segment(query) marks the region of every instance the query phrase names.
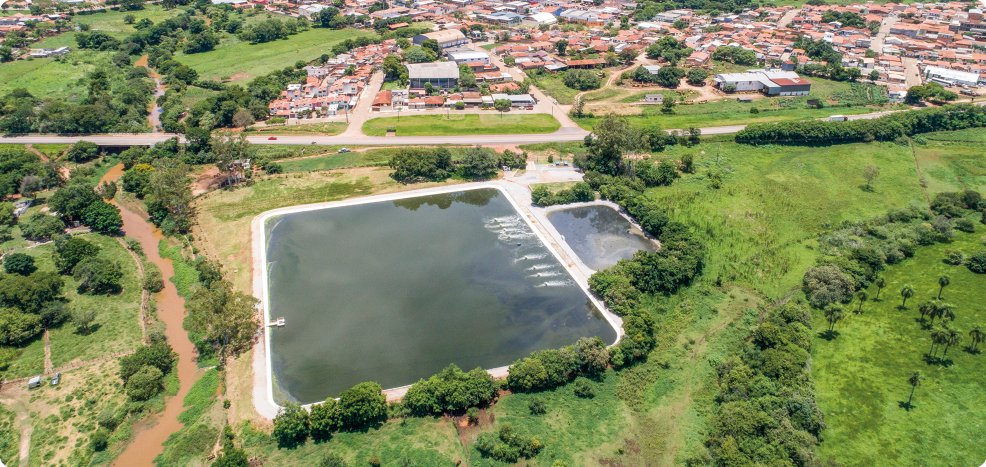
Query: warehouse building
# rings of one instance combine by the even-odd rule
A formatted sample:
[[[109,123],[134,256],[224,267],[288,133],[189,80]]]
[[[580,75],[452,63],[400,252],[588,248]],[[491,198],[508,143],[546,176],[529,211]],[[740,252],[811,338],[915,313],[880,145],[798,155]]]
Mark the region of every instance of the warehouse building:
[[[410,89],[424,89],[427,82],[431,83],[433,87],[445,89],[453,88],[457,85],[459,77],[459,70],[457,65],[453,62],[435,62],[431,63],[406,64],[410,83]]]
[[[976,86],[979,80],[979,76],[977,73],[967,72],[932,66],[925,67],[924,73],[927,81],[932,81],[947,85],[959,85]]]
[[[446,54],[449,60],[459,65],[466,63],[481,63],[485,65],[490,65],[490,58],[488,53],[474,50],[460,49],[461,50],[447,51]]]
[[[536,28],[542,25],[551,25],[557,23],[557,19],[553,14],[543,12],[523,17],[521,21],[523,25],[534,27]]]
[[[795,72],[774,70],[750,70],[745,73],[727,73],[714,75],[713,84],[721,89],[728,85],[734,85],[737,92],[758,91],[770,96],[797,96],[810,94],[811,83],[798,76]]]
[[[425,41],[433,39],[436,40],[441,48],[447,48],[454,47],[468,43],[469,41],[461,31],[457,29],[448,29],[416,35],[412,39],[413,46],[421,46]]]

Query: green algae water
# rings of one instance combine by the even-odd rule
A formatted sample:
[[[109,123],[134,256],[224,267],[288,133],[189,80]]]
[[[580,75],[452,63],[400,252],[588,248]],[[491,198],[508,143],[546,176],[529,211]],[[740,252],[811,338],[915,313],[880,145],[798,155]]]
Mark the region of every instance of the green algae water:
[[[505,366],[533,351],[570,345],[581,337],[600,336],[608,345],[616,340],[616,332],[500,191],[490,188],[294,213],[267,219],[266,254],[270,318],[285,317],[286,326],[271,329],[271,361],[275,384],[275,400],[282,404],[288,400],[305,404],[337,396],[344,390],[363,381],[376,381],[386,388],[404,386],[426,378],[453,363],[466,371],[478,367],[487,369]]]
[[[547,218],[585,265],[594,270],[605,269],[614,265],[621,259],[630,259],[637,250],[644,250],[652,253],[657,250],[657,244],[651,240],[637,227],[611,207],[602,205],[589,205],[549,212]]]

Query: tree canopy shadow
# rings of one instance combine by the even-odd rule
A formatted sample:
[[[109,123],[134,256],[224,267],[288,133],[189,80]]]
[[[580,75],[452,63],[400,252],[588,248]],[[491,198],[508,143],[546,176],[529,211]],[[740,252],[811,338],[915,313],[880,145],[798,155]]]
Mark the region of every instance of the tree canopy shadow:
[[[909,412],[910,410],[914,408],[914,405],[906,401],[898,401],[898,406],[903,409]]]
[[[840,335],[840,332],[835,330],[827,330],[819,333],[818,332],[818,336],[828,341],[832,341]]]

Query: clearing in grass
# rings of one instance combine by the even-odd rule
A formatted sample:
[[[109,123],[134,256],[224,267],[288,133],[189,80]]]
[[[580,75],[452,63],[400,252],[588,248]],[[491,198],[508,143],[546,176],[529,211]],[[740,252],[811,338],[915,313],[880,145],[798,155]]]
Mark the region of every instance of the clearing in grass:
[[[396,127],[397,136],[439,136],[462,135],[551,133],[560,129],[560,123],[549,114],[509,114],[465,114],[447,116],[441,115],[424,115],[397,117],[376,118],[368,121],[362,127],[363,133],[370,136],[385,136],[389,128]]]

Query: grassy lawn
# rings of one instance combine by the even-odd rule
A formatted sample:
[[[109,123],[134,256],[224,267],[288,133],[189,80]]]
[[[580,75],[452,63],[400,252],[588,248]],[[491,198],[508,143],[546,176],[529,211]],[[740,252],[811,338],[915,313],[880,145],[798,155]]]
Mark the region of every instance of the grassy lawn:
[[[398,117],[377,118],[367,121],[362,128],[363,133],[370,136],[385,136],[388,128],[392,126],[397,127],[397,136],[436,136],[459,135],[550,133],[559,130],[560,124],[549,114],[507,113],[502,115],[496,114],[464,114],[448,117],[441,115],[427,115]]]
[[[211,90],[193,86],[189,86],[182,98],[182,103],[189,109],[199,102],[220,93],[217,91]]]
[[[573,104],[575,96],[583,91],[567,87],[564,83],[565,72],[559,72],[554,74],[547,73],[536,77],[534,80],[534,84],[547,95],[556,99],[559,104],[566,105]],[[604,75],[601,79],[604,85],[612,71],[603,71]],[[610,91],[607,88],[591,92],[598,93],[605,93]]]
[[[924,196],[918,181],[910,148],[887,143],[878,143],[815,147],[787,146],[749,146],[726,142],[701,144],[692,148],[681,148],[656,154],[655,158],[676,160],[686,153],[694,155],[696,173],[686,175],[671,186],[648,189],[650,193],[669,209],[671,217],[692,225],[708,244],[704,274],[712,278],[720,277],[725,282],[735,282],[756,288],[774,301],[783,297],[794,287],[800,286],[804,270],[813,263],[817,254],[806,245],[814,235],[838,225],[844,220],[860,219],[883,213],[891,207],[924,202]],[[869,163],[879,167],[881,174],[871,193],[863,190],[862,169]],[[723,189],[710,189],[706,174],[716,167],[717,151],[720,167],[725,174]]]
[[[67,144],[35,144],[31,147],[52,159],[60,157],[71,145]]]
[[[398,81],[389,81],[382,84],[380,91],[392,90],[396,90],[405,89],[405,87],[400,85],[402,84]]]
[[[942,191],[960,191],[966,189],[974,189],[986,194],[986,153],[984,153],[982,143],[959,143],[947,141],[930,141],[925,145],[914,144],[915,156],[920,167],[922,177],[930,196]],[[955,139],[974,138],[975,133],[967,130],[951,137]],[[938,132],[937,137],[946,137]],[[979,134],[986,134],[981,128]]]
[[[981,370],[986,355],[966,352],[969,342],[968,332],[973,325],[986,325],[986,313],[981,306],[986,277],[972,273],[965,266],[951,266],[942,261],[946,247],[971,253],[982,249],[983,227],[973,234],[958,233],[951,244],[939,244],[918,249],[914,257],[887,269],[884,274],[888,283],[880,300],[866,304],[862,315],[848,314],[847,319],[836,326],[839,336],[830,341],[818,338],[813,345],[814,373],[818,389],[818,402],[828,425],[820,451],[824,457],[847,465],[976,465],[983,456],[982,440],[986,438],[986,425],[982,424],[983,407],[982,399],[986,386]],[[963,345],[950,347],[945,364],[925,360],[931,345],[929,334],[920,321],[916,304],[936,297],[939,288],[936,279],[941,274],[949,274],[952,283],[944,289],[943,298],[956,306],[956,319],[952,327],[963,331]],[[927,379],[916,389],[911,410],[904,409],[911,388],[906,379],[914,371],[922,371]],[[905,310],[899,310],[900,296],[895,292],[904,284],[912,284],[917,292]],[[948,432],[947,442],[927,442],[938,437]],[[815,322],[825,322],[820,313],[816,313]],[[876,287],[871,287],[870,296],[876,296]]]
[[[312,123],[292,125],[276,125],[261,127],[252,127],[244,130],[244,134],[250,135],[255,134],[290,135],[308,135],[331,136],[340,134],[348,128],[348,124],[344,122],[324,122],[322,123]]]
[[[320,28],[314,28],[281,40],[260,44],[252,44],[240,41],[232,36],[222,39],[220,45],[208,52],[188,55],[176,54],[176,60],[195,69],[201,78],[208,79],[231,77],[233,83],[242,83],[253,77],[266,74],[274,70],[292,66],[299,60],[309,61],[325,53],[329,53],[334,44],[348,38],[372,34],[361,30],[335,30]]]
[[[923,135],[927,140],[944,141],[969,142],[981,143],[986,141],[986,129],[982,128],[973,128],[949,132],[940,132],[930,133]]]
[[[137,11],[109,10],[89,13],[85,12],[76,14],[73,20],[74,24],[88,24],[92,29],[110,33],[114,32],[127,33],[132,33],[136,31],[132,24],[124,24],[124,16],[131,14],[139,21],[145,18],[149,19],[155,23],[180,15],[185,10],[178,8],[167,10],[160,5],[149,4]]]
[[[40,97],[52,97],[66,99],[71,99],[74,94],[81,98],[86,91],[86,87],[78,82],[89,72],[100,66],[109,64],[111,52],[97,52],[86,50],[75,50],[74,39],[71,52],[59,60],[51,59],[18,60],[0,64],[0,95],[4,95],[17,88],[24,88],[34,95]]]
[[[364,151],[343,153],[329,153],[319,156],[287,161],[280,163],[285,172],[307,172],[357,166],[378,165],[387,163],[395,151],[394,149],[380,148],[382,149],[369,149]]]
[[[539,183],[531,184],[531,188],[532,190],[537,187],[544,186],[548,188],[552,193],[556,193],[562,190],[570,188],[579,182],[571,181],[565,182],[559,182]]]

